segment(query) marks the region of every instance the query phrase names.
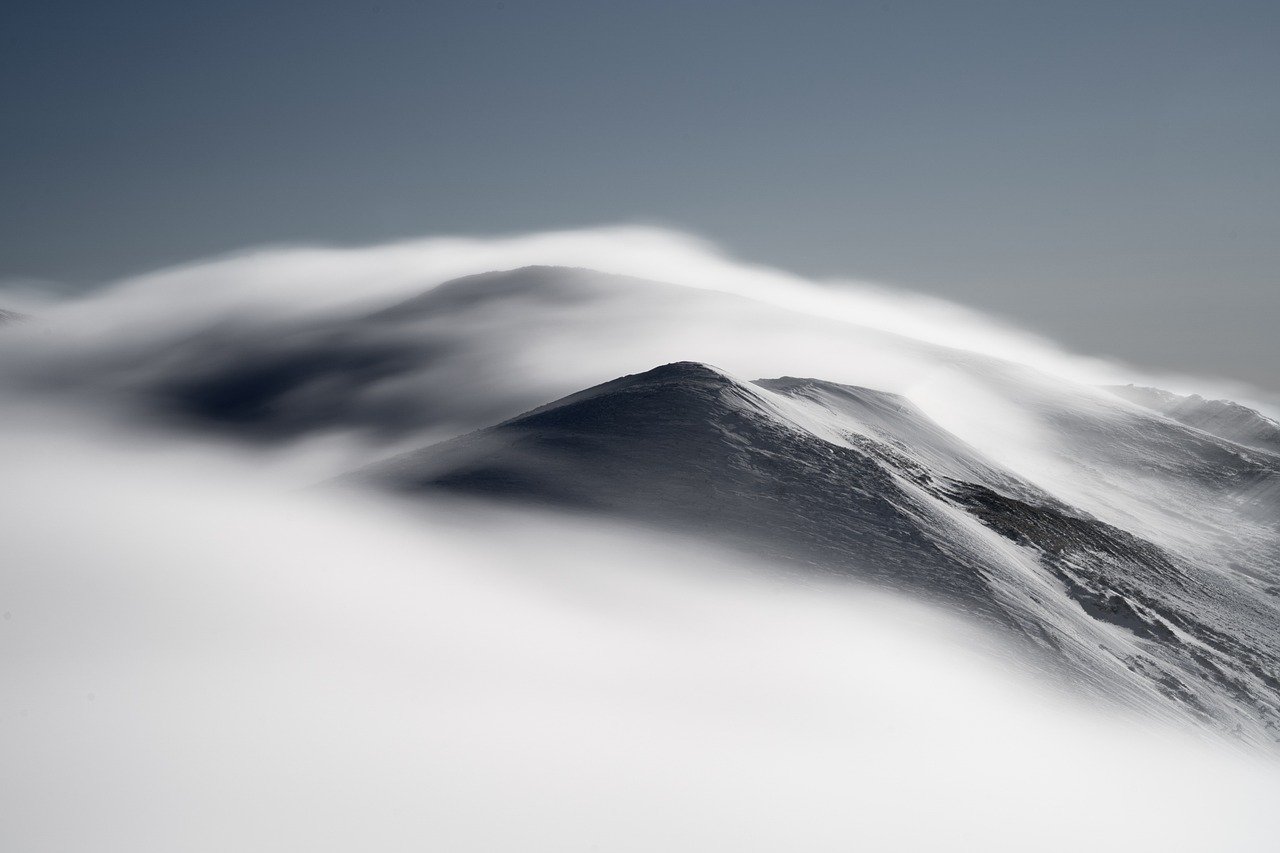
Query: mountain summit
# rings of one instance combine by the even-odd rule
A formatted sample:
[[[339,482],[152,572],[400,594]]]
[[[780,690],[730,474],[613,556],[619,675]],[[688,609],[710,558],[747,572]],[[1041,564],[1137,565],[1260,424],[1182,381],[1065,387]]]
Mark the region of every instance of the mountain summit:
[[[996,624],[1035,657],[1070,672],[1075,680],[1130,704],[1160,706],[1270,741],[1280,721],[1280,609],[1244,585],[1206,572],[1163,547],[1088,514],[984,457],[899,395],[812,379],[786,378],[746,382],[705,363],[676,362],[594,386],[484,429],[362,469],[346,479],[408,495],[443,493],[560,507],[664,527],[772,556],[797,570],[842,575],[911,594]]]

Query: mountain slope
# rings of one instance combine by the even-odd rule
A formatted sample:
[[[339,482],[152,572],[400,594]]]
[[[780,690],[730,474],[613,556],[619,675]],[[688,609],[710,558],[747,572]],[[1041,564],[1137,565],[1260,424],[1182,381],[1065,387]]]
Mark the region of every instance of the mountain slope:
[[[826,440],[801,427],[769,395],[702,365],[682,363],[619,379],[530,412],[515,419],[370,469],[364,474],[400,490],[437,489],[565,505],[743,538],[754,546],[829,565],[857,561],[861,571],[925,591],[944,590],[977,602],[980,584],[973,573],[949,562],[909,515],[914,508],[892,477],[864,453]],[[908,566],[924,552],[930,556],[924,564]],[[851,528],[860,531],[854,542],[847,534]]]
[[[1206,399],[1198,395],[1180,395],[1160,389],[1129,384],[1117,386],[1106,386],[1107,390],[1125,399],[1165,415],[1179,422],[1244,446],[1280,455],[1280,424],[1257,411],[1232,401]]]
[[[526,267],[476,275],[319,310],[182,312],[179,320],[142,322],[134,303],[91,305],[50,320],[52,335],[0,335],[0,387],[101,402],[144,422],[156,418],[258,444],[350,445],[357,460],[500,423],[363,472],[357,478],[404,491],[451,492],[549,504],[694,532],[734,546],[766,552],[797,567],[858,577],[942,602],[1002,626],[1085,681],[1134,702],[1157,701],[1242,726],[1261,740],[1273,715],[1280,570],[1280,458],[1025,364],[898,334],[868,313],[817,310],[828,304],[816,291],[797,303],[717,290],[558,267]],[[827,377],[743,382],[701,365],[688,363],[594,384],[675,357],[725,364],[737,373]],[[566,394],[560,401],[512,419],[517,412]]]
[[[1066,670],[1073,679],[1130,704],[1198,717],[1266,742],[1280,717],[1280,655],[1275,628],[1280,616],[1275,604],[1201,570],[1157,545],[1068,505],[982,456],[896,395],[815,380],[785,379],[746,383],[705,365],[679,362],[596,386],[497,425],[360,470],[350,479],[407,494],[447,492],[552,505],[699,533],[724,543],[765,553],[806,570],[841,573],[940,603],[1004,628],[1029,652]]]

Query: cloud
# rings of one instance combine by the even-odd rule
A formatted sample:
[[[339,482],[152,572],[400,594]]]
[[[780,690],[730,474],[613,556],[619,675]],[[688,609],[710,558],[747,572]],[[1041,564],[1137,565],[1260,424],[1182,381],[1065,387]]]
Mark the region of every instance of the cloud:
[[[1099,442],[1094,435],[1132,436],[1145,414],[1093,385],[1151,381],[1118,365],[1080,357],[959,306],[861,283],[809,281],[784,272],[737,262],[701,240],[667,230],[628,227],[545,233],[501,238],[435,238],[362,248],[270,248],[192,263],[122,280],[83,297],[17,305],[40,319],[0,333],[0,384],[132,429],[193,429],[260,447],[265,462],[295,466],[302,481],[322,480],[389,454],[482,427],[596,383],[682,359],[712,363],[743,377],[810,376],[904,394],[936,422],[1003,467],[1100,518],[1217,564],[1230,543],[1188,541],[1187,514],[1233,513],[1218,481],[1183,482],[1177,472],[1204,466],[1205,459],[1157,459],[1140,441]],[[1154,495],[1180,495],[1177,501],[1152,501]],[[444,285],[460,276],[474,276],[463,285]]]
[[[188,264],[116,282],[83,297],[17,303],[42,319],[33,328],[0,337],[1,377],[28,390],[68,390],[118,407],[233,431],[237,436],[266,441],[347,437],[373,445],[465,431],[588,385],[673,360],[707,360],[746,375],[804,374],[901,391],[926,382],[941,369],[983,358],[1009,359],[1060,375],[1111,381],[1123,378],[1103,364],[1067,355],[1050,344],[938,300],[847,282],[811,282],[783,272],[736,262],[696,238],[654,228],[602,228],[493,239],[438,238],[363,248],[271,248]],[[580,268],[573,286],[558,291],[549,277],[527,272],[481,298],[456,299],[433,291],[449,279],[540,264]],[[384,309],[417,297],[417,311],[397,315]]]
[[[1216,480],[1186,484],[1176,463],[1143,457],[1132,407],[1089,385],[1139,379],[1122,368],[1077,356],[956,306],[859,283],[816,282],[732,260],[696,238],[656,229],[612,228],[495,239],[432,239],[371,248],[269,248],[132,277],[83,296],[13,295],[3,303],[35,318],[0,331],[1,442],[7,456],[0,511],[3,685],[0,690],[4,846],[22,850],[289,849],[806,849],[1257,849],[1276,836],[1277,773],[1193,736],[1083,710],[1030,677],[1009,649],[945,616],[861,589],[778,581],[772,566],[678,538],[536,515],[432,504],[407,514],[364,497],[296,490],[395,450],[487,424],[594,383],[677,359],[712,362],[742,376],[809,375],[906,394],[936,421],[995,461],[1105,518],[1129,519],[1154,536],[1191,536],[1179,513],[1232,513]],[[1220,456],[1211,470],[1229,480],[1249,461]]]
[[[675,538],[533,515],[439,506],[410,514],[354,495],[288,494],[250,462],[204,445],[128,442],[48,421],[2,427],[8,457],[0,529],[5,546],[0,703],[5,848],[28,850],[460,850],[846,849],[1261,850],[1276,836],[1276,770],[1181,734],[1091,712],[1015,673],[1000,645],[938,614],[852,587],[782,583],[761,566]]]

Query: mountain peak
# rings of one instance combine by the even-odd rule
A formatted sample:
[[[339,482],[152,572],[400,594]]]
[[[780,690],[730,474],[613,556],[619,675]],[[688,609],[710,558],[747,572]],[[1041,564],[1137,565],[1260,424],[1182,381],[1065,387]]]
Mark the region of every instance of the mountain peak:
[[[643,372],[622,377],[616,381],[623,382],[628,380],[654,382],[707,382],[719,385],[736,384],[735,380],[723,371],[707,363],[692,361],[680,361],[664,364]]]
[[[1071,506],[984,457],[899,395],[794,376],[744,383],[705,363],[681,360],[597,385],[510,420],[355,471],[348,479],[408,495],[451,494],[594,513],[662,529],[710,537],[724,545],[768,556],[797,571],[831,573],[905,592],[985,620],[1108,695],[1122,693],[1140,702],[1158,694],[1185,713],[1250,727],[1251,736],[1264,737],[1280,717],[1273,604],[1230,575],[1204,571],[1195,561]],[[1137,428],[1170,427],[1153,417],[1130,413]],[[1258,570],[1255,580],[1274,585],[1273,576]],[[1202,439],[1177,427],[1194,445]]]
[[[656,423],[682,419],[705,417],[713,411],[736,407],[727,402],[732,398],[746,398],[750,395],[745,386],[719,369],[701,362],[681,361],[662,365],[640,373],[626,375],[557,400],[511,419],[506,424],[556,423],[560,428],[584,418],[595,429],[606,423],[618,426],[631,421],[628,429],[640,427],[638,422]]]

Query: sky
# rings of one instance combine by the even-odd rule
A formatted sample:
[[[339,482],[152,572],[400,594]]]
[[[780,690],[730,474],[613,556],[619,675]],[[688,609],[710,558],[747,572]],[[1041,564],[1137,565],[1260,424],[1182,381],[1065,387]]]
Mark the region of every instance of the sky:
[[[1223,376],[1279,391],[1280,230],[1280,4],[1216,2],[1007,3],[499,2],[54,2],[5,3],[0,23],[0,279],[81,287],[168,264],[265,243],[363,244],[433,234],[497,234],[622,223],[671,225],[715,241],[735,256],[815,276],[862,278],[944,297],[1006,317],[1083,352],[1120,357],[1140,366]]]

